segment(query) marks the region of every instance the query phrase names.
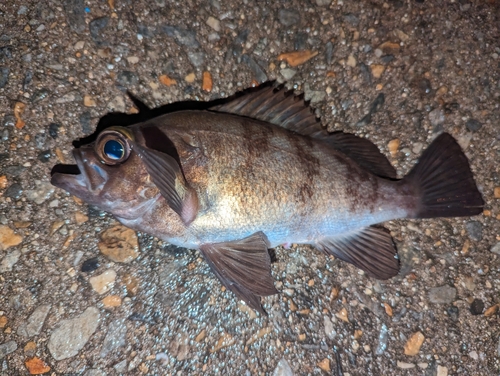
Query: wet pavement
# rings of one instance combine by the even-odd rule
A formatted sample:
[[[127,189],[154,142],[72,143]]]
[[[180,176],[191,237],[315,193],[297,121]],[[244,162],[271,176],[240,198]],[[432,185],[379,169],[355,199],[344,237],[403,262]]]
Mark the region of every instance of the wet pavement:
[[[171,1],[7,1],[0,6],[0,375],[40,374],[71,375],[202,375],[500,375],[500,167],[500,5],[498,1],[360,1],[324,0],[273,2]],[[384,283],[368,278],[355,269],[306,246],[278,247],[272,271],[281,294],[263,300],[268,317],[258,316],[225,291],[197,252],[173,247],[147,235],[125,230],[110,216],[49,185],[51,166],[71,159],[72,141],[92,134],[100,118],[111,112],[137,113],[126,89],[152,108],[176,101],[215,99],[268,80],[277,80],[305,94],[330,130],[343,130],[365,136],[377,144],[403,177],[429,143],[441,130],[451,133],[465,150],[486,203],[484,214],[471,218],[395,221],[386,224],[395,238],[403,264],[400,276]]]

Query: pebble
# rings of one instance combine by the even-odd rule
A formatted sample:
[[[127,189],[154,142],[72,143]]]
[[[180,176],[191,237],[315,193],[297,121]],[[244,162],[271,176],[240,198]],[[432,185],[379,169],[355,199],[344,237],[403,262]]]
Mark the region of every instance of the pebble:
[[[298,71],[288,68],[283,68],[285,69],[281,69],[280,72],[281,74],[287,81],[292,79],[293,77],[297,72]]]
[[[207,18],[206,24],[213,29],[218,32],[221,30],[220,21],[217,19],[211,16]]]
[[[0,176],[0,189],[5,189],[7,187],[8,181],[6,176],[5,175],[1,175],[3,176]]]
[[[490,251],[495,254],[500,255],[500,242],[497,243],[497,244],[492,247]]]
[[[188,83],[193,83],[195,81],[196,77],[194,73],[191,73],[185,76],[185,81]]]
[[[36,148],[41,150],[45,148],[45,144],[47,137],[46,133],[39,133],[35,135],[35,142]]]
[[[494,198],[500,198],[500,187],[495,187],[494,190]]]
[[[60,104],[68,103],[73,102],[77,99],[77,94],[73,92],[70,92],[60,97],[55,100],[55,103]]]
[[[51,138],[56,139],[58,136],[59,129],[61,128],[61,125],[56,123],[53,123],[49,124],[48,131]]]
[[[10,71],[8,67],[0,67],[0,88],[4,88],[7,85],[9,77],[9,73]]]
[[[332,64],[333,60],[333,53],[334,47],[332,42],[331,41],[325,44],[325,56],[326,62],[328,65]]]
[[[347,66],[354,67],[352,68],[356,67],[357,63],[356,59],[352,54],[348,56],[347,63],[346,61]]]
[[[29,317],[26,322],[21,324],[18,329],[17,332],[18,335],[26,337],[30,337],[35,336],[40,334],[46,318],[51,308],[51,305],[42,305],[37,307],[33,313]]]
[[[472,315],[480,315],[483,313],[485,306],[484,302],[480,299],[474,299],[470,306],[470,311]]]
[[[43,360],[37,357],[33,357],[33,358],[28,359],[25,361],[25,365],[28,370],[30,374],[35,375],[43,374],[49,372],[51,369]]]
[[[139,256],[139,246],[137,236],[134,230],[133,230],[121,225],[117,225],[106,230],[101,235],[101,240],[98,244],[99,249],[103,255],[115,262],[127,263],[135,259]]]
[[[110,111],[115,112],[119,112],[124,113],[126,110],[126,105],[124,97],[120,95],[116,95],[111,101],[107,103],[107,107]]]
[[[437,371],[436,376],[447,376],[448,374],[448,369],[447,367],[438,365],[437,367]]]
[[[300,14],[297,10],[293,9],[280,9],[278,15],[279,22],[283,25],[287,27],[294,26],[292,25],[297,25],[300,21]]]
[[[0,251],[6,250],[7,249],[11,247],[19,245],[22,241],[23,237],[19,235],[14,233],[14,231],[7,226],[1,225],[0,226]]]
[[[94,19],[89,23],[89,27],[90,35],[94,43],[98,46],[108,45],[108,43],[103,33],[109,22],[109,17],[105,16]]]
[[[108,269],[103,273],[99,275],[90,278],[89,281],[93,289],[99,294],[103,294],[110,290],[114,285],[116,278],[116,272],[112,269]]]
[[[0,345],[0,359],[2,359],[7,355],[17,350],[17,343],[14,341],[9,341]]]
[[[421,95],[428,95],[432,93],[432,88],[431,81],[426,78],[422,77],[418,77],[413,80],[412,81],[413,86],[417,88],[417,89]]]
[[[294,376],[294,374],[287,360],[283,358],[278,362],[278,363],[276,367],[273,372],[273,376]]]
[[[481,222],[477,221],[471,221],[465,224],[465,226],[470,238],[475,241],[481,241],[482,239],[483,226]]]
[[[397,367],[403,369],[410,369],[415,368],[415,364],[411,363],[401,362],[402,361],[397,361]]]
[[[281,54],[277,57],[278,61],[286,61],[290,66],[295,67],[301,65],[318,55],[318,51],[308,50],[303,50],[301,51],[297,51],[285,53]]]
[[[84,32],[87,28],[85,20],[85,5],[84,0],[67,0],[63,3],[64,5],[64,9],[69,26],[74,31],[79,34]]]
[[[99,263],[99,259],[96,257],[94,257],[83,262],[81,267],[81,271],[85,273],[91,272],[99,268],[100,264]]]
[[[139,78],[137,74],[135,72],[129,71],[122,71],[118,73],[117,78],[117,82],[122,86],[126,88],[128,88],[132,86],[134,86],[139,83]]]
[[[4,192],[3,196],[11,198],[16,200],[19,199],[23,191],[22,186],[18,183],[14,183]]]
[[[230,334],[226,333],[225,332],[219,339],[215,345],[209,352],[214,353],[218,351],[223,348],[228,347],[234,344],[235,340]]]
[[[109,354],[126,345],[126,340],[127,328],[125,319],[119,319],[112,321],[109,325],[106,336],[103,342],[100,353],[100,357],[103,358],[107,357]]]
[[[344,308],[342,308],[339,312],[335,314],[336,317],[343,321],[348,323],[349,322],[347,310]]]
[[[110,308],[120,306],[122,302],[121,298],[117,295],[110,295],[106,297],[101,301],[105,308]]]
[[[43,163],[47,163],[50,159],[51,155],[51,151],[49,150],[43,150],[45,151],[41,151],[37,156],[37,160],[38,160]]]
[[[386,325],[387,324],[382,324],[381,327],[378,337],[378,343],[375,352],[376,355],[381,355],[386,351],[389,337],[388,333],[388,329]]]
[[[173,86],[171,85],[176,85],[177,83],[175,79],[173,79],[166,75],[161,75],[159,78],[160,82],[164,85],[168,87]]]
[[[87,222],[89,218],[88,216],[78,211],[76,212],[75,213],[75,220],[77,224],[81,224]]]
[[[37,90],[35,90],[30,99],[32,103],[36,103],[40,102],[48,97],[50,93],[48,89],[42,88]]]
[[[385,65],[373,64],[370,66],[372,76],[376,79],[380,78],[385,70]]]
[[[320,102],[326,97],[326,91],[321,90],[321,91],[310,90],[309,84],[305,84],[304,87],[304,99],[312,104]]]
[[[16,102],[14,106],[14,117],[16,118],[16,122],[15,127],[19,129],[23,128],[25,124],[21,117],[25,110],[26,106],[24,103],[20,102]]]
[[[203,65],[205,60],[205,53],[201,51],[188,51],[187,54],[190,61],[195,67],[199,67]]]
[[[4,328],[7,325],[8,319],[6,316],[2,315],[0,315],[0,328]]]
[[[79,117],[79,121],[81,125],[82,129],[83,134],[89,134],[93,133],[93,128],[91,124],[91,115],[90,111],[84,111]]]
[[[139,57],[135,56],[129,56],[128,58],[127,56],[127,61],[131,64],[137,64],[139,61]]]
[[[387,41],[383,43],[377,48],[380,50],[385,54],[393,54],[398,52],[400,48],[400,44],[399,43],[395,43],[388,41]]]
[[[213,85],[212,75],[208,71],[204,71],[203,73],[202,82],[202,90],[204,90],[210,92],[212,91]]]
[[[431,124],[434,128],[437,128],[443,124],[445,120],[445,115],[443,111],[439,108],[436,108],[429,113],[429,120]]]
[[[267,81],[268,79],[266,74],[262,68],[260,66],[252,57],[246,54],[245,54],[241,56],[241,61],[249,67],[258,83],[263,83]]]
[[[333,339],[336,337],[337,333],[331,320],[330,317],[325,315],[324,318],[324,326],[325,334],[326,334],[328,338]]]
[[[330,364],[330,360],[328,358],[324,358],[323,360],[318,363],[318,367],[322,369],[325,372],[329,373],[331,371]]]
[[[9,114],[4,116],[2,122],[3,126],[7,127],[14,126],[15,126],[16,120],[15,116]]]
[[[101,370],[97,369],[90,369],[83,375],[86,376],[106,376],[106,373]]]
[[[388,147],[389,151],[392,157],[395,157],[397,154],[400,144],[400,140],[398,139],[394,139],[390,141],[389,140]]]
[[[497,312],[500,305],[498,304],[496,304],[485,310],[484,315],[485,317],[489,317],[493,316]]]
[[[127,368],[127,360],[125,359],[114,365],[113,367],[117,373],[122,374],[126,372]]]
[[[331,0],[315,0],[316,5],[321,6],[326,6],[331,5],[329,4],[333,1]]]
[[[471,118],[466,121],[466,127],[469,131],[474,132],[476,132],[482,128],[482,123],[475,119]]]
[[[94,99],[94,98],[89,95],[85,95],[84,98],[84,102],[83,100],[84,106],[89,107],[96,107],[96,103]]]
[[[196,33],[194,30],[186,29],[174,26],[166,25],[162,27],[162,31],[170,37],[173,37],[175,41],[178,45],[185,46],[191,48],[199,48],[200,44],[196,37]]]
[[[123,276],[122,281],[125,285],[127,292],[128,296],[134,296],[137,294],[139,287],[139,279],[129,274],[127,274]]]
[[[429,299],[431,303],[442,304],[448,304],[453,302],[456,298],[457,292],[456,288],[448,286],[449,285],[445,285],[440,287],[431,288],[429,294]]]
[[[0,273],[12,271],[13,266],[17,263],[21,254],[21,250],[15,250],[13,251],[8,253],[3,259],[0,264]]]
[[[55,188],[50,182],[46,181],[35,180],[36,189],[32,190],[26,190],[26,198],[30,201],[36,203],[38,206],[50,198],[54,192]]]
[[[416,332],[410,337],[404,346],[404,354],[410,356],[414,356],[418,354],[423,343],[425,339],[424,335],[420,332]]]
[[[75,356],[85,345],[98,327],[99,321],[99,310],[94,307],[89,307],[79,316],[73,319],[68,319],[61,321],[60,325],[52,332],[48,342],[48,348],[52,356],[58,361]]]

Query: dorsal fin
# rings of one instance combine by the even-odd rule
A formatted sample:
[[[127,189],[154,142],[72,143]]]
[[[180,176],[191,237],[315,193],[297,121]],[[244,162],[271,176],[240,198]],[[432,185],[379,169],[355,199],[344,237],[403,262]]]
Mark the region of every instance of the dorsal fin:
[[[380,177],[396,179],[397,177],[395,169],[380,151],[377,146],[370,141],[351,134],[340,132],[329,133],[326,129],[322,127],[320,121],[304,99],[302,94],[296,95],[291,91],[287,91],[283,85],[275,87],[273,82],[269,82],[257,87],[242,91],[227,99],[223,103],[209,108],[209,110],[248,117],[271,123],[302,135],[321,140],[350,158],[367,170]]]
[[[322,130],[320,120],[315,116],[313,111],[303,99],[303,94],[296,95],[291,91],[286,90],[284,86],[275,87],[273,82],[268,82],[258,87],[249,89],[236,94],[222,104],[210,108],[210,110],[244,116],[260,120],[274,124],[294,132],[304,135],[310,135]]]

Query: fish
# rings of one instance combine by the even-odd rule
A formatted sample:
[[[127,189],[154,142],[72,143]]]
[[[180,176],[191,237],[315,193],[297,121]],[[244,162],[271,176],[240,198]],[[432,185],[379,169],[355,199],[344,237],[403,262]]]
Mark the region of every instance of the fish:
[[[94,141],[73,149],[74,165],[55,164],[51,172],[51,183],[88,203],[112,214],[125,226],[150,234],[173,245],[198,250],[223,285],[254,310],[265,314],[260,298],[278,293],[272,275],[270,249],[285,244],[308,244],[325,253],[355,266],[371,278],[386,280],[398,275],[400,264],[393,239],[381,223],[396,219],[474,216],[483,212],[484,201],[477,187],[467,158],[454,138],[446,132],[437,136],[407,175],[399,179],[395,169],[373,142],[349,133],[327,131],[303,97],[271,83],[246,90],[204,109],[174,111],[131,125],[114,125],[101,130]]]

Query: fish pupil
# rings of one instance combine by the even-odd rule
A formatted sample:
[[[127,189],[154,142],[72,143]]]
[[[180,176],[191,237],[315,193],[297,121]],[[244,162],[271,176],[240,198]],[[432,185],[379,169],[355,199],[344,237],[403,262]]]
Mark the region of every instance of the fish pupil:
[[[118,141],[114,140],[108,140],[104,145],[104,154],[109,158],[113,160],[118,160],[122,158],[124,156],[125,152],[123,144]]]

